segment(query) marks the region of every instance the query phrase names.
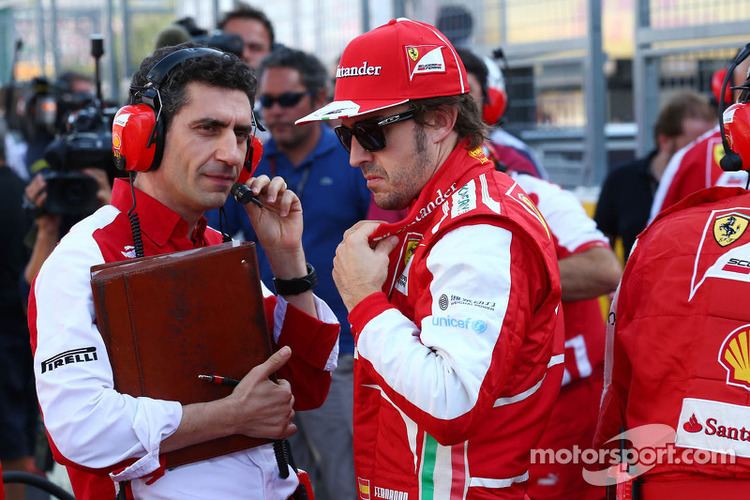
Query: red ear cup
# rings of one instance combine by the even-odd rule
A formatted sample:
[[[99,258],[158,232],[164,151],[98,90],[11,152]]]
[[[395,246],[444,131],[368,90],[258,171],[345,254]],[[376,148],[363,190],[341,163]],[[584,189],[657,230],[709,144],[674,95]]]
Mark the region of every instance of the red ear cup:
[[[485,123],[489,125],[495,125],[503,115],[506,109],[507,103],[507,95],[502,89],[494,87],[488,87],[487,92],[487,98],[482,110],[482,118]]]
[[[741,163],[736,170],[739,170],[743,166],[750,166],[750,108],[749,103],[736,103],[726,109],[723,115],[724,129],[727,142],[733,152],[737,154],[741,160]]]
[[[112,148],[118,168],[127,171],[143,172],[149,170],[153,164],[156,148],[155,144],[147,145],[154,130],[156,117],[153,109],[145,104],[132,104],[120,108],[114,118],[112,132]]]
[[[711,81],[711,89],[717,103],[721,105],[721,90],[723,82],[727,73],[727,68],[723,68],[714,72]],[[724,94],[724,103],[727,105],[731,104],[734,100],[731,88],[731,81]]]
[[[241,171],[237,182],[243,184],[249,180],[253,175],[262,157],[263,149],[263,144],[255,135],[247,142],[249,142],[244,165]]]

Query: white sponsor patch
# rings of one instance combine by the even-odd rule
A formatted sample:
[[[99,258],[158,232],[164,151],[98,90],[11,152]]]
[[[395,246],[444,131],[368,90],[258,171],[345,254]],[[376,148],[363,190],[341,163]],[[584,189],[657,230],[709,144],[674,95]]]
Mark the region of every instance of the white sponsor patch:
[[[413,259],[411,257],[405,266],[403,271],[397,280],[394,288],[401,293],[408,296],[408,276],[411,264]]]
[[[737,107],[733,106],[731,106],[724,111],[723,116],[723,120],[724,124],[734,123],[733,122],[733,118]]]
[[[123,113],[115,115],[114,124],[121,126],[125,126],[128,120],[131,115],[130,113]]]
[[[747,184],[748,178],[748,171],[740,171],[738,172],[723,172],[720,176],[716,182],[715,186],[730,187],[743,187]]]
[[[676,447],[699,449],[721,453],[733,453],[738,456],[745,457],[750,457],[750,407],[708,400],[689,398],[684,398],[677,428],[675,443]]]
[[[126,245],[121,252],[122,255],[127,258],[136,258],[136,252],[134,246]]]
[[[477,208],[477,199],[474,179],[470,181],[453,194],[451,198],[451,218],[455,218]]]
[[[415,63],[410,76],[410,81],[415,75],[428,73],[445,72],[446,70],[445,63],[442,52],[442,47],[436,47],[425,54]]]

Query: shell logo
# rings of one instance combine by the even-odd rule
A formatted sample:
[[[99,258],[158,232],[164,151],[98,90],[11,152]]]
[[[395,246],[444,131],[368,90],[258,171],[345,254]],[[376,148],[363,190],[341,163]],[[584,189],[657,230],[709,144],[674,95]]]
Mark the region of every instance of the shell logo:
[[[743,388],[750,391],[750,325],[744,325],[729,334],[725,339],[719,351],[719,357],[718,361],[727,372],[727,384]]]

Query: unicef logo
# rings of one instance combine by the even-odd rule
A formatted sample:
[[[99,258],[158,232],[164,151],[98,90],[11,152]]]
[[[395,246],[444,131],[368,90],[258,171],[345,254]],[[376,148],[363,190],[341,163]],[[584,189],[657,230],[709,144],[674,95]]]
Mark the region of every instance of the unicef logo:
[[[447,295],[446,294],[442,294],[439,298],[439,305],[440,309],[444,311],[448,308],[449,304],[449,300]]]
[[[432,325],[440,327],[456,328],[473,331],[480,334],[485,332],[488,327],[488,323],[486,321],[479,319],[465,318],[459,318],[448,316],[432,316],[431,321]]]
[[[475,320],[472,324],[471,326],[474,331],[478,333],[484,333],[487,329],[487,324],[485,321],[481,320]]]

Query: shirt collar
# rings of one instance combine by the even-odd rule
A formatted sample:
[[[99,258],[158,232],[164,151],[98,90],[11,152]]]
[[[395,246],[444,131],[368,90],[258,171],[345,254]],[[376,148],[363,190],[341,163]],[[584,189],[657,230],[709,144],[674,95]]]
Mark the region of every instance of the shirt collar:
[[[168,207],[149,195],[137,188],[133,188],[135,193],[136,201],[136,208],[142,233],[144,234],[159,247],[163,247],[172,239],[187,238],[189,224],[178,214]],[[115,179],[112,191],[111,204],[122,212],[128,213],[132,206],[131,184],[125,179]],[[190,239],[194,246],[205,246],[207,242],[205,235],[207,224],[205,217],[201,217],[194,229]]]

